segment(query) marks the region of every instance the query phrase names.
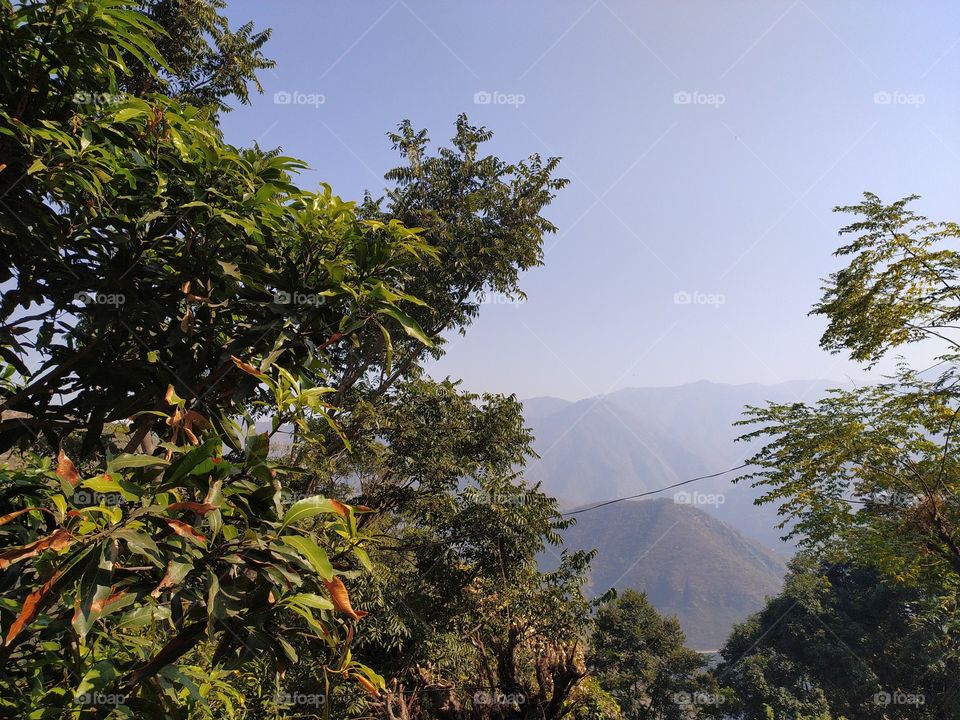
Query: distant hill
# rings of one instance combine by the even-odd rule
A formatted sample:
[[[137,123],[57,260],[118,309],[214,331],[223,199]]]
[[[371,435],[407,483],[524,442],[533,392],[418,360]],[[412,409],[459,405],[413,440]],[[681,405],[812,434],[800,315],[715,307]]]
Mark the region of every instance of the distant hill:
[[[563,532],[566,547],[572,550],[599,550],[593,563],[588,589],[591,595],[598,595],[613,587],[618,589],[633,588],[646,591],[652,604],[665,614],[677,616],[686,635],[688,646],[702,651],[720,648],[734,624],[763,607],[765,597],[779,592],[786,569],[783,558],[717,519],[689,505],[678,504],[670,500],[624,501],[578,515],[577,524]],[[542,559],[547,568],[556,565],[559,553],[549,552]]]
[[[741,464],[754,448],[733,440],[746,429],[733,427],[746,405],[762,405],[769,401],[781,402],[814,401],[836,382],[817,380],[768,385],[724,385],[704,381],[675,387],[626,389],[576,402],[545,396],[524,401],[525,417],[535,436],[534,448],[542,458],[529,462],[525,474],[529,480],[541,482],[545,491],[557,497],[564,506],[571,507],[638,493]],[[699,507],[770,547],[782,551],[791,550],[778,539],[782,532],[775,529],[778,518],[774,507],[758,508],[752,504],[758,493],[745,485],[732,485],[734,474],[699,483],[684,489],[723,495],[722,503]]]

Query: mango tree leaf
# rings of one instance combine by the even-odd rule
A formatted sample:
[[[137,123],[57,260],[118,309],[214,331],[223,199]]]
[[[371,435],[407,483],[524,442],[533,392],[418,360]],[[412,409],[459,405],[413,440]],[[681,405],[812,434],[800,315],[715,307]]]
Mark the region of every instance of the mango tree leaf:
[[[300,555],[307,559],[315,571],[325,580],[331,580],[333,576],[333,568],[326,553],[313,539],[297,535],[286,535],[279,538],[283,543],[294,548]]]

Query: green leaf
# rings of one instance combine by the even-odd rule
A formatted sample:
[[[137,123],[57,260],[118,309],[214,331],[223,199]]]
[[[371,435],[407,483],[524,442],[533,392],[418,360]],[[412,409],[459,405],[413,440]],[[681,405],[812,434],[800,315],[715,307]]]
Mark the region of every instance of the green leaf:
[[[325,580],[333,580],[333,568],[326,553],[313,539],[297,535],[285,535],[280,538],[282,543],[295,549],[297,553],[307,559],[318,575]]]
[[[379,312],[393,318],[399,322],[407,334],[422,343],[428,347],[433,347],[433,343],[420,326],[413,318],[396,308],[391,306],[384,305],[380,307]]]
[[[281,530],[293,523],[321,514],[339,514],[337,509],[330,499],[320,496],[314,496],[296,502],[292,504],[285,514],[281,526]]]
[[[330,600],[322,596],[310,593],[302,593],[289,596],[283,599],[283,603],[309,608],[324,610],[331,610],[335,607]]]
[[[169,465],[168,461],[161,457],[139,454],[121,454],[111,459],[107,465],[107,472],[129,468],[150,467],[155,467]]]
[[[94,691],[99,691],[104,689],[118,679],[119,673],[112,663],[104,660],[96,663],[87,671],[74,691],[74,702],[78,702],[81,697],[89,694]]]

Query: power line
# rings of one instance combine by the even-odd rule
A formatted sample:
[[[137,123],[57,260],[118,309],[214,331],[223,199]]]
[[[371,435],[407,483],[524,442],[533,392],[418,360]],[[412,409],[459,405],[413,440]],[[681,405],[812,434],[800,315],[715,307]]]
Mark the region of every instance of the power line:
[[[636,499],[656,494],[678,487],[702,480],[718,477],[734,471],[746,468],[749,464],[746,463],[715,473],[693,478],[660,488],[629,496],[618,498],[600,503],[589,507],[578,510],[561,513],[563,515],[575,515],[609,505],[629,500]]]

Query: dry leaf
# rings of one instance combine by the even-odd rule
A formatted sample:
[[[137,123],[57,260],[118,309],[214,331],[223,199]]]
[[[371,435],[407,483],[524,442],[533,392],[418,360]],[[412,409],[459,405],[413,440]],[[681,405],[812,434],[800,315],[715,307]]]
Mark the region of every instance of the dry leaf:
[[[48,549],[57,551],[67,548],[73,541],[73,537],[67,530],[59,529],[50,535],[20,548],[16,548],[0,554],[0,571],[19,561],[36,555]]]
[[[167,518],[163,518],[167,525],[178,535],[190,539],[199,544],[205,544],[206,540],[205,536],[198,532],[191,526],[181,521]]]
[[[58,463],[56,471],[56,475],[63,480],[67,482],[74,487],[79,483],[80,477],[74,464],[66,455],[61,448],[58,454]]]
[[[358,674],[352,675],[356,681],[366,690],[375,697],[379,697],[380,694],[376,687],[365,677]]]
[[[10,627],[5,640],[5,645],[9,647],[22,630],[34,620],[39,612],[41,601],[53,588],[62,575],[62,571],[57,571],[39,588],[30,593],[25,600],[20,613]]]
[[[344,584],[338,577],[334,577],[331,581],[323,581],[331,596],[332,601],[336,610],[342,612],[355,620],[359,620],[368,613],[361,611],[356,611],[352,608],[347,590]]]

